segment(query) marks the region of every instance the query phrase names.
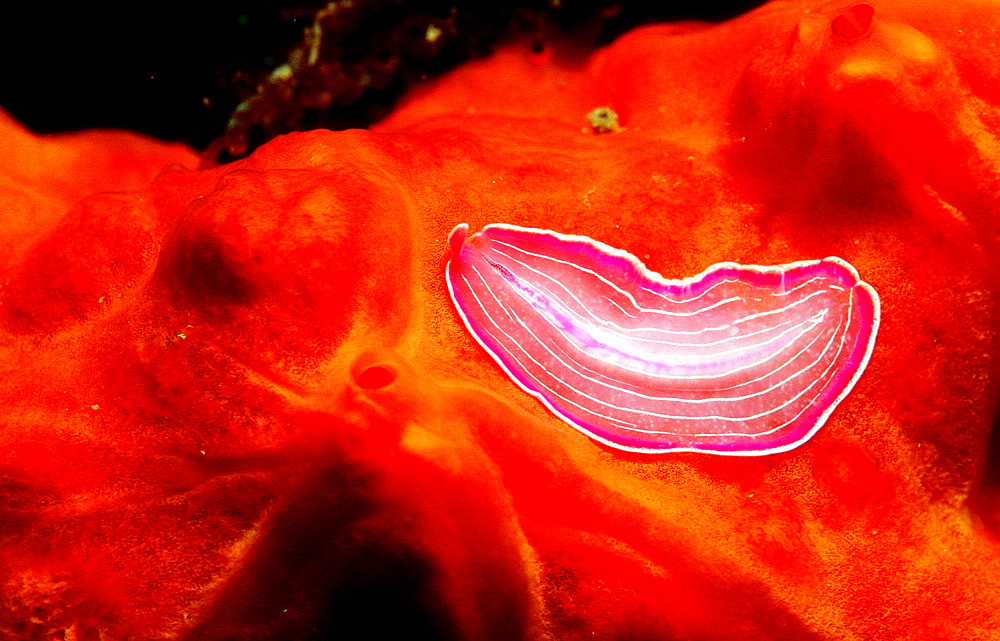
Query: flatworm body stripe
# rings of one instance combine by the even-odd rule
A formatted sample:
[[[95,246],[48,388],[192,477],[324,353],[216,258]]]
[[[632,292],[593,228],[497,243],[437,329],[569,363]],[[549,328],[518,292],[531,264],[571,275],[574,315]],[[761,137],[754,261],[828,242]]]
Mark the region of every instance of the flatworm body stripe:
[[[638,452],[694,451],[733,455],[759,455],[789,450],[809,440],[850,391],[866,367],[874,345],[880,318],[879,297],[850,264],[836,257],[777,266],[758,266],[721,263],[692,278],[670,281],[647,269],[635,256],[585,237],[501,224],[490,225],[471,237],[464,223],[450,234],[451,255],[446,272],[450,294],[468,330],[516,383],[571,426],[611,447]]]

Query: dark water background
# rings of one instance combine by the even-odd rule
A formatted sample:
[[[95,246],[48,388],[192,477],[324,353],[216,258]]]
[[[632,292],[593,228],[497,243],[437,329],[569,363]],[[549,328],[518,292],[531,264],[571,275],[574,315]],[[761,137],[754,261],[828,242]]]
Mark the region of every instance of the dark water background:
[[[135,2],[129,7],[120,4],[19,2],[0,11],[0,54],[5,74],[0,86],[0,106],[37,132],[59,132],[93,127],[130,129],[203,149],[222,134],[234,109],[300,40],[322,3],[307,5],[271,0],[180,1],[167,3]],[[638,24],[666,20],[693,19],[721,20],[750,9],[761,1],[719,0],[644,2],[633,0],[542,0],[504,3],[463,0],[454,2],[354,0],[356,24],[346,27],[338,54],[351,58],[378,54],[375,50],[397,33],[404,20],[453,17],[457,32],[432,55],[402,60],[398,76],[386,87],[320,113],[309,114],[298,123],[297,128],[325,127],[339,129],[370,124],[390,109],[395,98],[416,78],[431,77],[469,58],[486,54],[497,43],[520,34],[568,33],[582,41],[603,44]],[[268,138],[281,131],[264,133],[257,138]]]

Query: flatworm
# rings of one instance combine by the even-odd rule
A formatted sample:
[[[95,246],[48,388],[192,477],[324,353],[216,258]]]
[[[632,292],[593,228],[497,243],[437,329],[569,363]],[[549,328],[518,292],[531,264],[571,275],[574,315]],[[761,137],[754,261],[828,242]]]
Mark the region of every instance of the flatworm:
[[[446,272],[450,294],[463,321],[474,337],[520,387],[540,400],[559,418],[598,441],[619,449],[649,453],[691,451],[730,455],[761,455],[789,450],[809,440],[861,377],[873,349],[880,318],[879,297],[850,264],[837,257],[773,266],[718,263],[695,277],[670,281],[647,269],[635,256],[589,238],[503,224],[492,224],[470,237],[468,224],[460,224],[450,234],[451,255]]]

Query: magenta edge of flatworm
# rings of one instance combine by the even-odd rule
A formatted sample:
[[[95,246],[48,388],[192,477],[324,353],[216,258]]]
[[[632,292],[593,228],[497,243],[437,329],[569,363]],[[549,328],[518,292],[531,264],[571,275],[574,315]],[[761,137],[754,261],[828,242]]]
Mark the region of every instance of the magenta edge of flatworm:
[[[451,282],[450,270],[452,259],[448,260],[445,271],[445,278],[450,297],[466,328],[474,339],[503,370],[512,381],[525,392],[538,400],[554,415],[569,426],[610,447],[625,451],[648,454],[680,453],[687,452],[731,456],[761,456],[793,450],[811,439],[826,422],[833,412],[852,390],[864,372],[872,354],[881,320],[880,299],[875,289],[861,278],[856,269],[845,260],[835,256],[771,266],[743,265],[732,262],[715,263],[695,276],[679,279],[667,279],[657,272],[650,270],[633,254],[582,235],[571,235],[544,229],[523,227],[504,223],[494,223],[484,227],[477,235],[491,229],[503,229],[546,236],[563,241],[582,243],[597,251],[601,257],[609,255],[629,262],[644,278],[670,288],[683,287],[702,282],[717,272],[736,271],[743,273],[767,275],[820,266],[823,262],[835,264],[847,270],[854,281],[853,285],[869,296],[859,296],[859,301],[869,303],[872,317],[867,339],[858,341],[848,362],[856,365],[854,372],[833,399],[817,406],[818,412],[811,427],[803,434],[793,440],[765,449],[685,447],[652,448],[629,446],[594,433],[597,428],[573,419],[554,407],[542,393],[534,389],[511,369],[504,360],[480,338],[457,300]],[[453,257],[464,247],[469,227],[467,223],[461,223],[454,228],[448,238]]]

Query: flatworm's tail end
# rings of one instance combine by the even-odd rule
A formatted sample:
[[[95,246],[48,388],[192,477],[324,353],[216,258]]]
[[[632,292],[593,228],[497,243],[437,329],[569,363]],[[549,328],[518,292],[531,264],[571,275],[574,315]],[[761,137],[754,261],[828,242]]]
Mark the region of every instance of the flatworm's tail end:
[[[454,258],[458,256],[461,251],[469,232],[469,227],[468,223],[461,223],[454,228],[449,235],[448,241],[452,257]]]

